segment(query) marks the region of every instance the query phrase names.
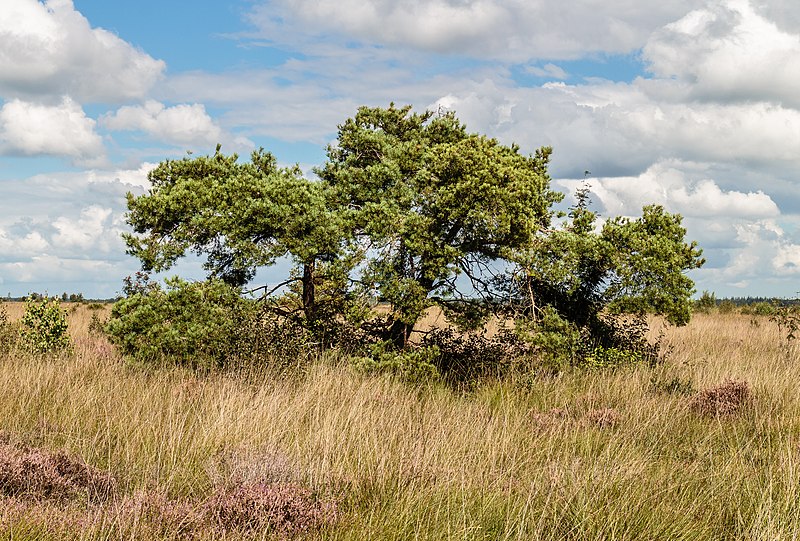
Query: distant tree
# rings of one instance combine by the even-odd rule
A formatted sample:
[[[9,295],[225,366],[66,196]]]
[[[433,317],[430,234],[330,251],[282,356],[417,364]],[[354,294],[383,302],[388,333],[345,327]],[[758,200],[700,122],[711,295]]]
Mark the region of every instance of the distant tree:
[[[713,292],[703,291],[701,296],[695,303],[695,309],[700,312],[709,312],[716,308],[717,302],[715,294]]]

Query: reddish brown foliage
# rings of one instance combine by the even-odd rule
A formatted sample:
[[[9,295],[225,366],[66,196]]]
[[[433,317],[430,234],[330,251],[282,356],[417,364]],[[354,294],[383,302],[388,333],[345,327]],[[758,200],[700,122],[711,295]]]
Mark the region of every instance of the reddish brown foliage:
[[[747,382],[741,381],[728,380],[721,385],[701,391],[691,399],[689,404],[692,411],[699,414],[709,416],[729,416],[737,413],[753,399],[752,392]]]
[[[322,501],[316,498],[310,490],[297,484],[289,483],[258,483],[242,484],[236,487],[218,490],[205,504],[205,514],[217,528],[225,531],[232,530],[245,532],[268,531],[281,535],[290,536],[315,529],[333,522],[337,517],[337,508],[335,503]]]
[[[11,443],[5,437],[6,441],[0,441],[0,495],[36,499],[47,499],[64,500],[87,495],[91,500],[98,501],[105,500],[112,494],[115,484],[113,479],[110,475],[84,463],[81,459],[69,455],[62,451],[53,452],[38,448],[28,447],[24,445]]]

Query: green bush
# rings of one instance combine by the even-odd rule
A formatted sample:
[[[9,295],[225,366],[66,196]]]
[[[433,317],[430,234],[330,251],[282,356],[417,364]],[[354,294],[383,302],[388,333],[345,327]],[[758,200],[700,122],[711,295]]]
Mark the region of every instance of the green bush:
[[[714,293],[710,293],[707,291],[703,291],[701,297],[693,303],[693,307],[696,312],[705,313],[709,313],[716,309],[717,305],[716,297]]]
[[[433,359],[433,363],[442,377],[448,384],[458,387],[472,387],[482,380],[505,377],[515,370],[529,371],[529,362],[531,358],[531,345],[523,340],[511,330],[505,329],[490,337],[485,330],[480,332],[457,332],[451,328],[432,330],[425,335],[422,341],[422,346],[427,347],[436,346],[441,353]]]
[[[562,317],[554,308],[547,306],[541,310],[540,318],[524,327],[520,326],[519,330],[522,336],[530,342],[542,364],[557,370],[578,364],[582,351],[582,337],[581,332],[577,325]]]
[[[439,380],[440,375],[435,365],[436,360],[440,355],[440,350],[437,346],[419,347],[410,347],[400,350],[395,350],[389,341],[372,345],[370,357],[353,357],[351,363],[358,371],[376,374],[388,374],[410,383],[425,383]]]
[[[113,306],[110,318],[105,328],[114,343],[118,345],[123,353],[137,360],[146,361],[161,359],[197,366],[222,365],[227,357],[240,329],[241,320],[248,318],[253,309],[253,303],[242,298],[239,290],[218,280],[199,282],[186,282],[176,277],[166,280],[166,290],[153,283],[126,288],[129,296],[120,300]]]
[[[40,354],[69,351],[73,348],[68,332],[67,313],[62,309],[58,300],[45,298],[37,299],[29,298],[26,304],[25,312],[21,321],[20,337],[23,346],[32,351]]]
[[[778,310],[778,308],[775,303],[765,302],[762,301],[743,306],[741,309],[741,313],[747,315],[751,315],[772,316],[776,314]]]

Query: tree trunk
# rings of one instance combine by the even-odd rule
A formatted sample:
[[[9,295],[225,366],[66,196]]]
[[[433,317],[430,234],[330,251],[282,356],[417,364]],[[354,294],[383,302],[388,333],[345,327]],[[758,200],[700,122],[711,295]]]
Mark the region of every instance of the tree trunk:
[[[313,258],[303,264],[302,289],[302,297],[303,311],[307,322],[312,322],[316,319],[315,285],[314,281],[315,277],[315,259]]]
[[[399,320],[395,320],[389,328],[389,339],[396,348],[400,349],[405,348],[407,344],[414,326],[410,325]]]

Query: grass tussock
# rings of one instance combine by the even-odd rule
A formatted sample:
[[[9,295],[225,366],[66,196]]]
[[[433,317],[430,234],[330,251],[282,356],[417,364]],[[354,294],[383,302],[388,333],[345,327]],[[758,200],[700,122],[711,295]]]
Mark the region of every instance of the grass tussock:
[[[180,367],[143,367],[125,363],[102,336],[88,333],[92,311],[82,306],[69,314],[75,354],[46,357],[10,352],[0,356],[0,430],[9,435],[0,447],[0,464],[16,481],[0,492],[0,537],[18,539],[299,539],[558,540],[774,540],[800,539],[800,398],[794,384],[800,377],[798,357],[768,320],[736,315],[700,315],[686,328],[664,330],[673,355],[658,367],[636,366],[614,371],[568,371],[559,375],[480,384],[468,392],[457,392],[442,385],[410,386],[388,378],[358,374],[337,357],[321,358],[300,375],[279,375],[262,368],[239,372],[194,372]],[[89,479],[107,479],[108,490],[93,489]]]

